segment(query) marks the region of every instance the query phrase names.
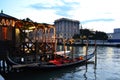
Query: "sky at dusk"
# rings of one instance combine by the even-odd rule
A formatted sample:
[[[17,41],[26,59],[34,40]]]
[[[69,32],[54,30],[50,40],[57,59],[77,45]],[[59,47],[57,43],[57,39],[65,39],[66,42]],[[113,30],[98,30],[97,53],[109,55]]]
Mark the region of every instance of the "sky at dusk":
[[[113,32],[113,29],[116,28],[120,28],[120,3],[119,5],[120,0],[0,0],[0,9],[3,10],[3,13],[10,15],[19,19],[23,19],[27,18],[27,17],[36,22],[42,23],[46,23],[53,24],[54,22],[54,20],[61,18],[67,18],[80,21],[81,24],[79,24],[83,26],[81,27],[84,28],[90,29],[96,31],[101,31],[109,33]]]

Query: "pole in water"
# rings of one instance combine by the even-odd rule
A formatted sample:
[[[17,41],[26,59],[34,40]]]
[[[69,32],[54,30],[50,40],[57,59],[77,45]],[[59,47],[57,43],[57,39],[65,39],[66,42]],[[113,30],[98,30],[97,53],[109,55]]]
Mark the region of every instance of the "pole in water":
[[[2,60],[0,60],[0,72],[2,72]]]
[[[96,70],[97,62],[97,50],[96,39],[95,41],[95,53],[94,51],[95,57],[95,63],[94,67]]]
[[[1,60],[0,61],[0,73],[2,71]]]
[[[88,45],[89,39],[87,37],[86,48],[86,67],[87,65],[87,61],[88,49]]]

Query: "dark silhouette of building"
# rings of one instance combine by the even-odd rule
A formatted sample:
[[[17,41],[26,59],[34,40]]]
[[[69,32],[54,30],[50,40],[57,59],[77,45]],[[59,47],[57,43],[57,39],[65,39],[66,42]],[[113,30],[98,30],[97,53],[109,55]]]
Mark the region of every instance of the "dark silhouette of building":
[[[16,40],[16,30],[15,23],[18,19],[3,13],[3,10],[1,10],[0,17],[0,54],[4,54],[8,52],[6,51],[12,51],[14,49]]]

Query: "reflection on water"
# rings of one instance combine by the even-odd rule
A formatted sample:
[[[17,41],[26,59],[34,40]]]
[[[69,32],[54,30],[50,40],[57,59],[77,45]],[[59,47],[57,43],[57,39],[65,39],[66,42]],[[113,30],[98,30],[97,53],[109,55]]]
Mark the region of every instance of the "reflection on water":
[[[38,72],[34,73],[36,72],[31,72],[27,73],[27,72],[16,74],[10,74],[12,75],[8,77],[10,78],[6,78],[6,80],[14,80],[12,79],[17,80],[87,80],[87,79],[89,75],[87,70],[86,72],[86,67],[84,66],[78,67],[80,66],[74,66],[76,67],[71,67],[63,69],[58,69],[57,71],[53,70],[55,71],[51,71],[47,72],[48,71],[42,72]],[[90,76],[94,77],[94,74],[90,75]],[[94,73],[94,72],[95,71],[91,72]]]
[[[0,80],[4,80],[4,79],[0,74]]]
[[[77,65],[79,66],[72,66],[67,68],[55,70],[53,71],[36,72],[32,73],[34,72],[31,72],[27,73],[27,72],[16,74],[11,74],[11,76],[8,76],[10,77],[5,80],[14,80],[12,79],[17,80],[120,80],[120,75],[119,77],[120,73],[120,48],[114,47],[97,47],[97,64],[96,68],[94,68],[94,64],[88,64],[86,67],[85,65],[81,66]],[[85,53],[86,47],[73,47],[74,53],[74,55],[84,55]],[[94,48],[93,47],[89,47],[88,53],[89,53],[93,52]],[[58,50],[63,50],[63,48],[64,47],[60,46],[59,45]],[[66,50],[71,50],[73,49],[69,46],[70,47],[66,47]],[[94,59],[95,58],[90,59],[93,61]]]

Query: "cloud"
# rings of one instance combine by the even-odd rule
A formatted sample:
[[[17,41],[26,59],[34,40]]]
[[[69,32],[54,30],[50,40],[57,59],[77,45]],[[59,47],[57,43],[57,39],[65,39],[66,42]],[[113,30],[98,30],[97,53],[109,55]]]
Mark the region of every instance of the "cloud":
[[[69,12],[75,8],[74,6],[79,5],[79,3],[75,2],[67,2],[63,0],[61,0],[60,4],[58,6],[57,3],[52,4],[42,3],[31,4],[30,7],[31,7],[38,10],[51,10],[49,9],[54,10],[57,12],[54,14],[61,16],[67,17],[68,15],[70,18]]]
[[[78,0],[51,0],[54,2],[46,1],[40,2],[31,4],[31,5],[28,6],[33,9],[38,10],[40,15],[42,15],[41,20],[38,21],[41,21],[53,23],[54,21],[54,20],[58,19],[62,17],[66,17],[72,19],[78,20],[80,21],[82,26],[83,26],[83,28],[93,29],[95,30],[108,32],[112,32],[115,27],[119,27],[119,24],[115,22],[117,21],[115,20],[119,21],[120,19],[120,17],[118,16],[120,12],[118,8],[119,7],[118,4],[115,5],[113,0],[109,2],[109,3],[108,5],[108,1],[100,0],[91,0],[93,1],[85,0],[80,1]],[[47,20],[44,19],[47,18]],[[117,3],[116,1],[115,3]],[[109,31],[108,29],[109,27]],[[114,4],[111,4],[112,3]]]
[[[114,21],[114,19],[94,19],[90,20],[83,21],[80,23],[85,24],[91,22],[107,22]]]
[[[102,30],[108,32],[112,31],[115,27],[116,28],[120,27],[120,7],[119,0],[4,0],[0,3],[0,7],[5,13],[15,17],[18,18],[22,19],[28,17],[34,21],[38,22],[51,23],[55,22],[53,21],[62,17],[71,18],[69,19],[79,20],[82,24],[83,28],[92,28],[96,30]],[[109,31],[108,29],[109,26]]]
[[[86,24],[82,24],[82,28],[93,29],[91,30],[97,31],[95,30],[100,31],[102,31],[108,33],[112,33],[113,31],[113,29],[118,28],[120,28],[119,24],[120,26],[119,20],[112,20],[114,21],[110,20],[111,21],[107,20],[109,21],[100,21],[94,22],[96,21],[85,23]]]

